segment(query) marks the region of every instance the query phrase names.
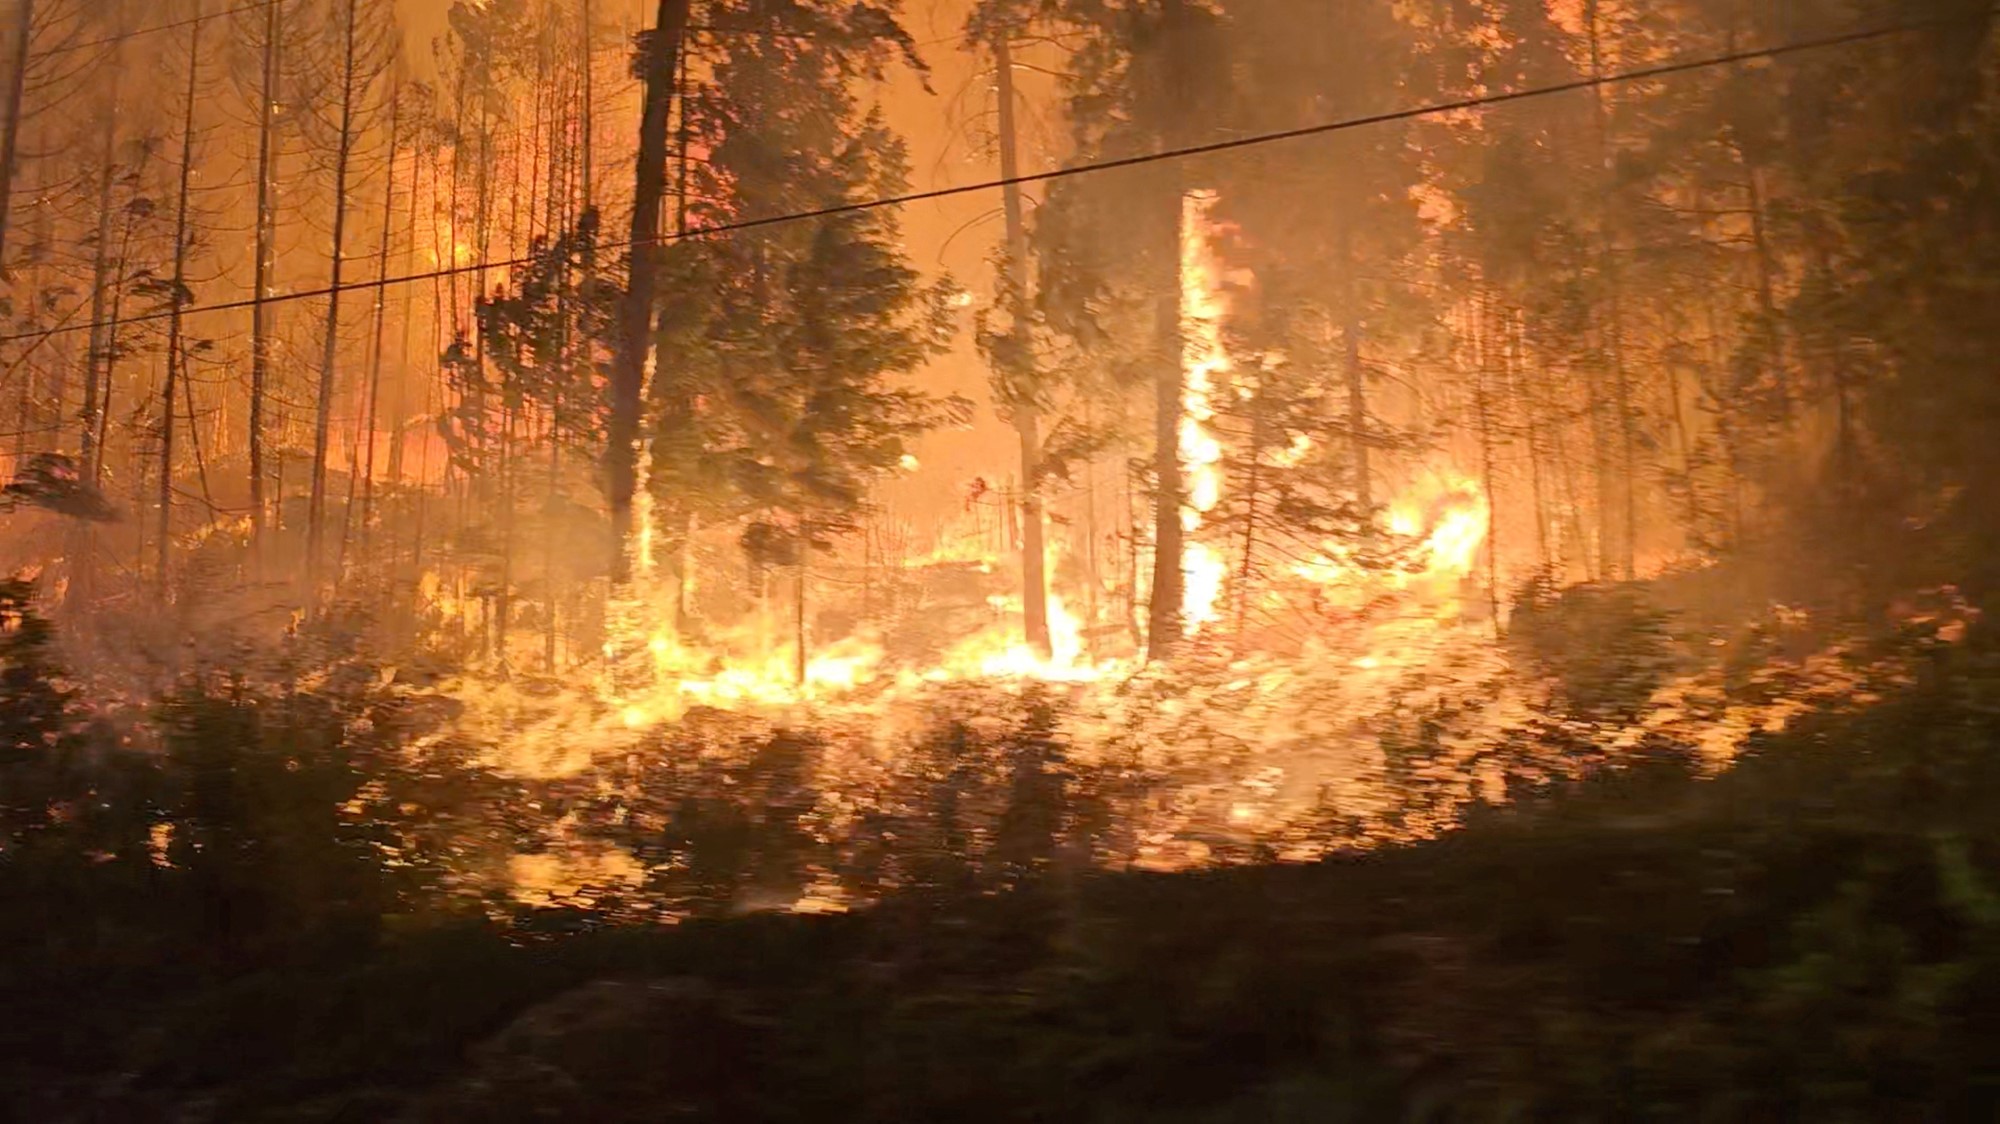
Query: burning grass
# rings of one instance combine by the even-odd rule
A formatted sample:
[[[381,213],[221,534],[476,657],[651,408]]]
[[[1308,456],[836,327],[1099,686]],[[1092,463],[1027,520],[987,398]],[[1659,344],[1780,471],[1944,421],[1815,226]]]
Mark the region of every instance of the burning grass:
[[[1675,631],[1670,614],[1640,608],[1644,594],[1577,591],[1547,604],[1516,608],[1514,634],[1498,641],[1489,623],[1456,619],[1408,588],[1394,605],[1313,640],[1297,656],[1234,656],[1224,644],[1196,645],[1173,665],[1100,664],[920,674],[885,668],[812,698],[779,691],[714,706],[674,682],[675,715],[635,724],[617,702],[571,689],[538,696],[516,684],[446,685],[466,708],[449,736],[482,746],[486,763],[561,813],[514,811],[533,861],[516,865],[514,889],[526,901],[606,902],[658,917],[720,909],[853,907],[910,884],[914,870],[945,855],[977,866],[1023,815],[1046,819],[1037,861],[1155,871],[1260,861],[1305,861],[1336,851],[1430,838],[1458,822],[1468,808],[1672,746],[1710,772],[1727,767],[1750,738],[1780,730],[1800,713],[1865,705],[1906,680],[1908,660],[1823,631],[1796,611],[1777,606],[1725,636]],[[1551,659],[1549,647],[1588,618],[1612,629],[1582,668]],[[1947,605],[1919,626],[1949,644],[1969,611]]]

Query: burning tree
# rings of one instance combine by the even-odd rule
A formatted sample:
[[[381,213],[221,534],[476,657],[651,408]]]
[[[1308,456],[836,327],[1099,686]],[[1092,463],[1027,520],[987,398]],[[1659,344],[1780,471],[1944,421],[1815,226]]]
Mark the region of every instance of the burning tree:
[[[1183,314],[1184,214],[1187,193],[1202,173],[1177,162],[1157,167],[1111,173],[1052,189],[1038,234],[1042,242],[1040,299],[1053,326],[1152,390],[1150,459],[1146,471],[1154,500],[1150,534],[1153,558],[1146,632],[1148,651],[1156,658],[1169,654],[1183,632],[1185,591],[1183,523],[1188,509],[1183,417],[1187,407]],[[1126,5],[1066,3],[1051,6],[1063,23],[1086,36],[1071,73],[1071,121],[1079,161],[1118,158],[1185,145],[1204,137],[1214,121],[1205,103],[1221,89],[1219,19],[1207,7],[1179,0]]]

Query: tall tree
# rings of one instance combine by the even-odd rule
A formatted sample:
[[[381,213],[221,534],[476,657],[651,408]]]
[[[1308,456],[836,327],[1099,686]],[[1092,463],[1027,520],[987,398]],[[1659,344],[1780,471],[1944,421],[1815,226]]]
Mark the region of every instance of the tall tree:
[[[1016,432],[1020,463],[1022,601],[1025,640],[1046,658],[1052,650],[1048,616],[1043,472],[1042,419],[1048,388],[1044,386],[1031,332],[1032,306],[1029,284],[1030,248],[1020,176],[1018,112],[1012,41],[1022,15],[1013,5],[988,5],[975,14],[970,39],[991,52],[995,75],[998,151],[1003,189],[1005,241],[1000,260],[1001,302],[1006,322],[1004,329],[981,333],[990,366],[995,397]]]
[[[109,342],[108,310],[114,285],[113,266],[114,193],[119,175],[120,114],[123,107],[122,52],[116,46],[100,112],[102,136],[97,173],[96,229],[92,247],[91,318],[85,364],[85,385],[81,412],[79,446],[84,475],[92,484],[97,480],[100,452],[97,442],[98,420]],[[114,35],[122,36],[125,26],[125,4],[112,0],[107,15]]]
[[[659,263],[658,242],[663,204],[667,194],[668,130],[680,47],[689,18],[689,0],[660,0],[653,28],[639,39],[634,68],[644,84],[643,112],[640,124],[628,253],[628,276],[611,376],[606,472],[612,543],[611,575],[616,586],[629,578],[634,499],[637,486],[637,458],[647,360],[652,341]]]
[[[704,496],[711,517],[735,519],[752,565],[786,571],[792,576],[795,674],[805,679],[809,647],[809,573],[813,558],[860,528],[872,482],[899,466],[912,436],[961,413],[962,403],[939,403],[894,383],[937,353],[949,339],[949,286],[924,284],[901,250],[898,226],[886,211],[759,227],[723,237],[677,240],[668,256],[658,339],[661,364],[653,389],[653,494],[685,505]],[[879,77],[896,53],[913,62],[912,43],[887,8],[828,3],[799,4],[772,15],[757,3],[716,6],[717,21],[771,33],[732,38],[715,58],[713,83],[691,107],[690,130],[709,158],[690,170],[694,217],[700,221],[838,206],[897,193],[905,186],[907,152],[877,112],[863,110],[852,86]]]
[[[315,116],[332,166],[332,234],[328,305],[322,333],[315,407],[305,569],[309,602],[318,603],[327,521],[328,466],[338,365],[348,227],[357,145],[376,107],[371,101],[374,89],[391,62],[393,23],[388,9],[374,0],[332,0],[336,6],[329,41],[331,103]]]
[[[252,544],[261,549],[267,512],[265,448],[267,395],[274,344],[271,301],[276,265],[276,169],[279,150],[278,127],[286,18],[283,4],[273,3],[265,7],[258,44],[255,92],[257,128],[256,191],[254,218],[254,263],[250,386],[246,422]]]
[[[1169,657],[1183,635],[1186,473],[1180,450],[1185,393],[1180,243],[1187,192],[1203,183],[1205,164],[1174,161],[1052,189],[1039,224],[1043,283],[1038,298],[1052,326],[1090,352],[1122,351],[1143,363],[1150,395],[1151,580],[1145,633],[1150,657]],[[1215,129],[1225,67],[1218,14],[1197,0],[1132,0],[1123,3],[1067,0],[1050,6],[1053,15],[1083,37],[1069,76],[1071,123],[1078,161],[1126,157],[1197,143]]]
[[[35,28],[35,0],[17,0],[14,25],[10,32],[12,64],[8,79],[5,125],[0,125],[0,272],[5,272],[7,239],[12,212],[11,206],[19,155],[19,147],[31,56],[30,52]]]
[[[195,0],[189,33],[187,71],[181,126],[181,150],[172,261],[172,275],[169,288],[170,313],[162,397],[157,500],[159,524],[156,577],[162,601],[169,595],[173,525],[172,521],[176,422],[176,397],[186,376],[187,355],[183,307],[192,300],[187,285],[191,225],[190,204],[195,169],[196,111],[204,15],[203,0]]]

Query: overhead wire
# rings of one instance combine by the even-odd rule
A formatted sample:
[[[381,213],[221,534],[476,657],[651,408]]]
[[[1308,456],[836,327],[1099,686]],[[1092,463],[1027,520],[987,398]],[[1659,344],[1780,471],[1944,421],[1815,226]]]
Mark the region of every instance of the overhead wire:
[[[2000,9],[1985,9],[1978,15],[1959,15],[1904,22],[1599,75],[1520,90],[1493,93],[1157,151],[964,184],[660,233],[646,240],[598,241],[597,251],[629,250],[907,206],[913,204],[1234,152],[1381,125],[1452,114],[1802,54],[1957,26],[1988,18]],[[532,256],[490,260],[267,297],[181,307],[180,315],[228,312],[358,292],[531,265],[536,259]],[[0,344],[86,330],[96,325],[84,324],[0,336]],[[120,319],[120,325],[170,318],[171,310]]]
[[[97,47],[114,45],[141,36],[181,29],[199,23],[287,3],[293,0],[254,0],[252,2],[171,22],[141,27],[91,40],[62,44],[37,53],[40,58]]]

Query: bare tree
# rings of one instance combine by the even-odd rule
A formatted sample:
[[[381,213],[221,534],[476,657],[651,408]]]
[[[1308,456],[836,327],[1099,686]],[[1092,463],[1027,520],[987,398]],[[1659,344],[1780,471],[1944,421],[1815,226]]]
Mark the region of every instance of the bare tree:
[[[196,103],[201,65],[201,39],[205,21],[202,0],[195,0],[189,33],[187,73],[181,130],[181,152],[173,250],[173,264],[168,299],[171,307],[162,397],[158,483],[159,532],[157,547],[156,580],[163,600],[168,594],[171,562],[173,489],[176,422],[176,398],[186,366],[184,310],[189,298],[186,281],[190,246],[190,194],[195,173]]]
[[[324,148],[330,150],[332,181],[332,237],[328,306],[324,324],[315,407],[305,569],[309,603],[318,599],[325,537],[328,460],[338,365],[348,223],[358,144],[378,106],[372,100],[375,86],[388,69],[392,58],[394,25],[389,9],[377,0],[333,0],[336,7],[332,24],[333,102],[311,116]]]

